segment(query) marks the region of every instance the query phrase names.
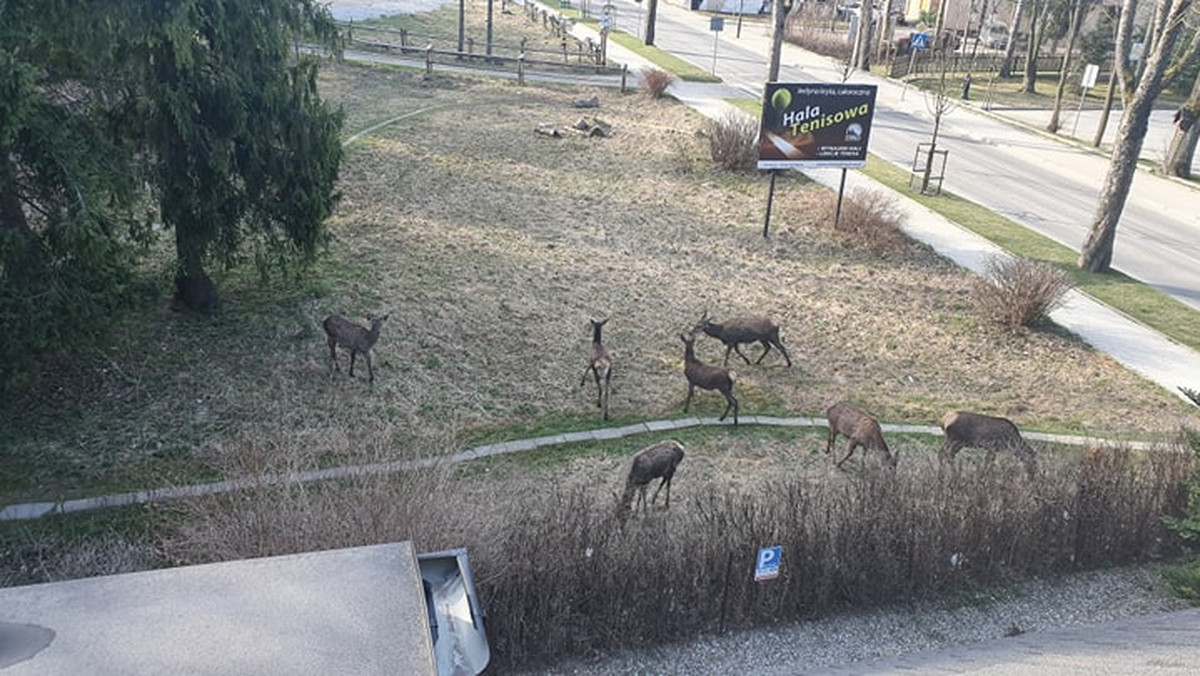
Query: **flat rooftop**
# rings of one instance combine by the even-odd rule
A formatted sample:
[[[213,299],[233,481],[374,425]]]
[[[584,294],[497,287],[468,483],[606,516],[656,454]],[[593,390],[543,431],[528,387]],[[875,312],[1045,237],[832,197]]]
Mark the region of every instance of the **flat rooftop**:
[[[411,542],[202,565],[0,589],[0,671],[6,676],[148,675],[175,674],[407,674],[436,674],[435,660],[419,568]]]

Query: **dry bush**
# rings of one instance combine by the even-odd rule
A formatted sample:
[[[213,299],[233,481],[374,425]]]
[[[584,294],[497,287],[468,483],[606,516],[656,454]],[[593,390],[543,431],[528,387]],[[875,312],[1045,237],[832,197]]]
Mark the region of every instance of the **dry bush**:
[[[643,68],[640,72],[643,93],[647,98],[657,99],[663,96],[670,85],[674,83],[675,79],[675,75],[665,70],[657,68]]]
[[[0,587],[61,581],[93,576],[110,575],[134,572],[157,567],[160,563],[156,550],[151,543],[115,533],[103,533],[97,537],[73,539],[61,535],[30,531],[11,534],[0,546]]]
[[[831,194],[826,204],[822,219],[834,227],[835,231],[852,247],[868,251],[878,255],[901,251],[908,246],[909,240],[901,228],[903,218],[894,199],[880,191],[868,189],[853,189],[843,200],[840,217],[836,213],[837,194]]]
[[[1048,265],[1018,257],[994,256],[988,260],[983,275],[974,282],[973,299],[980,316],[1011,329],[1030,326],[1041,320],[1062,303],[1065,295],[1073,286],[1070,277],[1064,272]]]
[[[836,7],[827,3],[805,3],[801,10],[789,16],[785,30],[785,39],[789,42],[810,51],[844,62],[850,58],[853,47],[845,31],[832,28]]]
[[[710,145],[711,158],[716,165],[725,170],[743,170],[755,168],[757,160],[757,143],[759,128],[757,121],[749,116],[738,112],[727,112],[719,118],[707,121],[707,133]]]
[[[1196,464],[1192,455],[1172,448],[1143,453],[1104,447],[1077,463],[1049,462],[1031,482],[1017,462],[962,462],[958,471],[942,471],[932,455],[908,457],[897,474],[870,469],[836,479],[794,478],[765,484],[688,493],[670,508],[627,523],[623,530],[613,523],[609,501],[593,501],[580,489],[560,489],[549,495],[528,493],[505,507],[502,559],[472,555],[481,593],[488,611],[489,640],[497,666],[529,665],[608,647],[684,639],[705,633],[824,615],[848,606],[863,607],[936,594],[958,587],[994,584],[1023,576],[1062,573],[1099,565],[1128,565],[1168,554],[1170,538],[1158,515],[1181,510],[1181,487]],[[752,581],[755,553],[764,545],[782,545],[784,556],[781,578],[761,585]]]

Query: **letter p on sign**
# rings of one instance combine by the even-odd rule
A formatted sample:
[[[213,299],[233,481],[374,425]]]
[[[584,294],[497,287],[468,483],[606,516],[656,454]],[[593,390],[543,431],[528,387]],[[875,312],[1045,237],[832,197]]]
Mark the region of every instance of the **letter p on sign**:
[[[782,550],[781,546],[776,546],[759,549],[754,578],[755,582],[771,579],[778,577]]]

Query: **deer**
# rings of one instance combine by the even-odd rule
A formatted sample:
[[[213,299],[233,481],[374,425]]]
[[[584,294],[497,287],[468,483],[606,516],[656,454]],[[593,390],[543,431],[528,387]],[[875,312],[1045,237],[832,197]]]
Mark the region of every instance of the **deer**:
[[[986,462],[991,465],[997,452],[1013,452],[1023,463],[1031,478],[1035,472],[1036,453],[1021,436],[1015,424],[1009,419],[962,411],[950,411],[945,414],[939,423],[947,438],[939,451],[939,457],[942,462],[953,460],[959,451],[966,446],[987,450]]]
[[[650,502],[650,506],[655,502],[660,491],[666,488],[665,508],[669,509],[670,489],[673,476],[685,453],[685,449],[679,441],[669,440],[644,448],[636,453],[626,479],[625,489],[617,504],[617,516],[623,521],[629,516],[634,493],[638,493],[638,501],[632,512],[636,515],[639,507],[648,512],[649,507],[646,502],[646,492],[649,483],[657,478],[662,478]]]
[[[598,321],[589,318],[593,331],[593,337],[592,342],[588,349],[588,363],[580,382],[580,388],[585,384],[589,373],[593,374],[597,387],[597,407],[603,409],[603,420],[609,420],[609,410],[608,403],[611,386],[612,370],[613,363],[611,354],[602,343],[601,330],[611,317]]]
[[[882,453],[888,465],[893,469],[898,465],[898,454],[892,454],[883,438],[881,428],[877,420],[867,413],[847,401],[840,401],[830,406],[826,412],[828,424],[828,440],[825,452],[829,456],[833,451],[836,439],[839,434],[848,437],[849,441],[848,453],[835,465],[838,469],[852,456],[857,448],[861,447],[867,450],[875,450]]]
[[[706,309],[695,327],[692,333],[702,332],[723,342],[727,346],[723,366],[728,366],[730,351],[736,351],[748,365],[752,363],[741,351],[739,345],[760,342],[765,350],[753,364],[759,364],[774,345],[785,358],[788,369],[793,366],[788,353],[781,341],[779,334],[780,328],[767,316],[751,316],[734,318],[722,323],[715,322],[709,318]]]
[[[339,345],[350,351],[350,366],[349,373],[353,378],[356,355],[362,354],[367,364],[370,384],[374,381],[371,354],[371,350],[378,340],[382,326],[389,315],[375,316],[368,314],[367,319],[371,325],[369,329],[354,323],[337,314],[331,314],[324,320],[323,325],[330,353],[330,358],[335,369],[340,372],[340,366],[337,359],[336,349]]]
[[[735,427],[738,423],[739,404],[733,393],[735,377],[734,373],[725,368],[708,365],[698,360],[695,356],[694,348],[695,334],[680,333],[680,338],[685,345],[684,364],[684,373],[688,383],[688,393],[683,412],[688,411],[696,387],[707,390],[714,390],[723,395],[727,403],[726,407],[719,420],[723,421],[732,407]]]

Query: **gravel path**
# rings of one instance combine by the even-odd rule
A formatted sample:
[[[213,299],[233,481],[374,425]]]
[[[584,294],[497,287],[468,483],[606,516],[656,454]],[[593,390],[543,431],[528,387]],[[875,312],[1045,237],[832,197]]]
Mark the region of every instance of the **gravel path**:
[[[957,606],[944,603],[919,603],[906,606],[838,616],[819,620],[703,638],[690,643],[621,651],[557,665],[552,669],[524,673],[609,675],[622,674],[764,674],[791,674],[976,642],[1024,633],[1094,624],[1187,608],[1186,603],[1169,595],[1153,567],[1143,567],[1081,573],[1053,581],[1033,580],[990,595],[981,594]]]

